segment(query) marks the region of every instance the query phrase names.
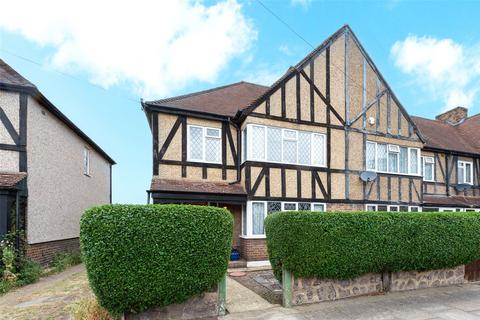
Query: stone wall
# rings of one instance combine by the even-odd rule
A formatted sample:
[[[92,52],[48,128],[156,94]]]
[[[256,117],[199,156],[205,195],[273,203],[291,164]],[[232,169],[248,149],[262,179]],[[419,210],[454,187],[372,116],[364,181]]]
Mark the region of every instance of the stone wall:
[[[444,269],[420,272],[400,272],[392,273],[391,276],[390,291],[401,291],[418,289],[436,287],[445,286],[464,283],[465,267],[466,266],[462,265],[452,269]]]
[[[369,273],[353,279],[348,280],[310,279],[296,278],[292,275],[292,288],[291,305],[298,305],[328,301],[363,295],[369,295],[382,293],[390,291],[401,291],[445,286],[464,283],[465,267],[462,265],[455,268],[435,270],[421,272],[413,271],[409,272],[379,273]],[[289,291],[284,287],[284,294]]]

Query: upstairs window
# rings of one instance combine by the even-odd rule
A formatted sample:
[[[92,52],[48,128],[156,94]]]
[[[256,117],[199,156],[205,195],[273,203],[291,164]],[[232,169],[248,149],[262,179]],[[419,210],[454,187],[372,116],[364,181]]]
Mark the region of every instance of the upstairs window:
[[[84,149],[83,156],[83,171],[84,175],[90,176],[90,151],[89,149],[85,147]]]
[[[242,132],[242,139],[243,161],[249,160],[254,161],[264,161],[289,164],[294,164],[310,166],[325,166],[326,163],[325,156],[326,139],[324,134],[273,127],[253,124],[249,124]]]
[[[423,171],[423,179],[426,181],[434,181],[434,159],[433,157],[429,157],[424,156],[422,159],[423,167],[422,165]]]
[[[366,161],[366,170],[381,172],[392,173],[415,175],[419,175],[420,171],[419,160],[420,153],[418,148],[414,148],[402,147],[397,145],[378,143],[367,140],[365,153]]]
[[[187,159],[190,161],[216,163],[221,163],[221,133],[220,129],[189,125],[188,127],[188,139],[187,143],[188,147]]]
[[[460,184],[473,184],[473,166],[472,162],[462,161],[458,161],[458,167],[457,171],[458,173],[457,182]]]

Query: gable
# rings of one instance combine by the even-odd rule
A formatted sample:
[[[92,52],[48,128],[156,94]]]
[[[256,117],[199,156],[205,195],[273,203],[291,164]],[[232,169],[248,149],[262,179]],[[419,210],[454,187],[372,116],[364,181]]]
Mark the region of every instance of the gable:
[[[422,139],[414,123],[382,76],[349,27],[344,26],[329,38],[297,65],[289,71],[249,108],[243,113],[243,120],[247,115],[260,116],[297,122],[328,125],[342,127],[348,126],[354,130],[370,133],[421,141]]]

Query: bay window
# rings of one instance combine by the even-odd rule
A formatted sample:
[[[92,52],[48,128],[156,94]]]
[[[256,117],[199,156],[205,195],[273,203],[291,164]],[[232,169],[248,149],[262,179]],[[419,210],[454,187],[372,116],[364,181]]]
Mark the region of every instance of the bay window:
[[[243,207],[242,218],[242,236],[245,237],[262,238],[265,236],[264,225],[264,220],[266,216],[275,212],[286,211],[313,211],[322,212],[326,210],[326,205],[323,203],[295,202],[269,201],[248,201],[246,207]]]
[[[249,124],[242,130],[242,147],[243,153],[242,160],[263,161],[311,166],[325,166],[326,162],[326,142],[326,138],[324,134],[273,127],[253,124]]]
[[[400,174],[418,175],[420,171],[419,162],[420,153],[418,148],[403,147],[396,145],[379,143],[370,141],[367,141],[365,153],[366,161],[365,165],[367,170],[380,172]]]
[[[457,179],[457,183],[462,184],[473,184],[473,166],[472,162],[462,161],[458,161],[457,170],[457,175],[458,173]]]
[[[418,206],[398,205],[388,205],[370,204],[365,205],[366,211],[370,211],[391,212],[421,212],[422,208]]]
[[[220,129],[189,125],[188,127],[187,142],[187,159],[190,161],[202,162],[217,163],[221,163],[221,133]]]

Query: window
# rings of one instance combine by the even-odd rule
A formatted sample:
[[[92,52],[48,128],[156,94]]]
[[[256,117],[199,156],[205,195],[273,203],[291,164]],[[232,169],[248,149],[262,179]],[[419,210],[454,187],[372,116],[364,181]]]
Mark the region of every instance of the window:
[[[260,237],[264,237],[265,233],[264,228],[264,220],[268,214],[281,211],[317,211],[321,212],[326,210],[326,205],[322,203],[294,202],[268,201],[249,201],[243,213],[242,211],[242,235],[245,237],[252,237],[256,238]]]
[[[370,204],[365,205],[366,211],[395,212],[418,212],[422,211],[420,207],[416,206],[398,205],[384,205]]]
[[[422,157],[423,167],[423,177],[425,181],[434,181],[434,158],[432,157]]]
[[[83,169],[84,175],[90,176],[90,151],[88,148],[84,148],[83,161]]]
[[[253,202],[252,205],[252,224],[253,228],[252,233],[254,235],[263,235],[264,233],[264,229],[265,207],[265,203],[261,202]]]
[[[246,128],[242,131],[242,147],[243,153],[242,157],[243,161],[249,160],[258,161],[264,161],[293,164],[319,166],[325,166],[326,162],[325,157],[325,135],[323,134],[264,126],[253,124],[248,124]]]
[[[458,168],[457,170],[458,174],[457,179],[457,183],[462,184],[473,184],[473,167],[472,162],[460,161],[458,161]]]
[[[220,163],[221,161],[221,134],[220,129],[215,128],[211,128],[196,126],[189,125],[188,127],[188,161],[194,161],[201,162]]]
[[[419,165],[420,161],[419,157],[420,153],[418,148],[414,148],[402,147],[397,145],[378,143],[367,140],[365,153],[366,163],[365,165],[367,170],[382,172],[415,175],[419,175],[420,167]]]
[[[398,146],[394,145],[389,145],[388,148],[388,168],[389,168],[388,172],[394,173],[398,173],[399,157],[400,148]]]

